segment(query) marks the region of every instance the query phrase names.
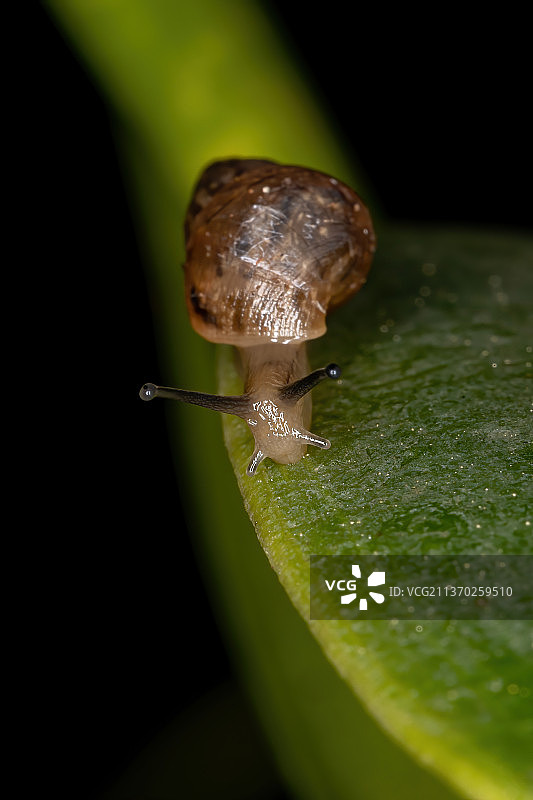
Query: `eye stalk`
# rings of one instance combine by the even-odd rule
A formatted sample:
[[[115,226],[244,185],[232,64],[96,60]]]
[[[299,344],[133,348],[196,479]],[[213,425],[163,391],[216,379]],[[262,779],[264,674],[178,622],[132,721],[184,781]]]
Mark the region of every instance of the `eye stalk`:
[[[297,400],[303,397],[324,379],[328,378],[336,380],[340,378],[342,373],[341,368],[336,364],[332,363],[325,367],[317,370],[285,387],[280,392],[280,397],[285,400]]]
[[[175,388],[159,386],[151,383],[146,383],[141,388],[139,392],[140,398],[145,401],[150,401],[157,397],[169,399],[173,399],[190,404],[197,405],[217,411],[242,416],[245,414],[248,407],[247,396],[231,396],[215,395],[193,391],[183,390]]]

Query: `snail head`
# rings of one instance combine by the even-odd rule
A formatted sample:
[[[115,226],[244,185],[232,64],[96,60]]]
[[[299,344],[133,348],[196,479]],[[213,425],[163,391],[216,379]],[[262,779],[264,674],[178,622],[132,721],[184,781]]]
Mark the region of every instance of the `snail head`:
[[[246,421],[254,437],[255,448],[247,469],[247,475],[253,476],[261,462],[268,457],[282,464],[296,463],[304,454],[308,444],[324,449],[329,449],[330,443],[327,439],[313,434],[304,427],[303,401],[305,397],[315,386],[326,378],[337,379],[341,377],[341,368],[335,364],[331,364],[326,367],[317,370],[283,387],[269,387],[269,390],[255,390],[242,395],[232,396],[215,395],[160,386],[149,383],[144,384],[139,393],[142,400],[148,401],[157,397],[174,399],[187,403],[201,406],[240,417]]]

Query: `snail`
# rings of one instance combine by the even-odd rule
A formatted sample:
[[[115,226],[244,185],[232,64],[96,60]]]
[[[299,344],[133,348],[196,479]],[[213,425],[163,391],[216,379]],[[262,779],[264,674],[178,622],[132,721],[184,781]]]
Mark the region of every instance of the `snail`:
[[[193,329],[211,342],[235,345],[240,353],[244,374],[244,394],[240,396],[220,396],[146,384],[140,390],[141,399],[172,398],[238,416],[248,423],[256,444],[246,474],[254,475],[260,463],[268,457],[281,464],[294,464],[304,456],[308,444],[328,450],[330,441],[309,431],[311,416],[310,390],[325,378],[338,379],[342,371],[335,363],[309,373],[305,342],[321,336],[326,332],[326,314],[356,293],[365,282],[375,249],[375,238],[369,212],[357,194],[341,181],[315,170],[256,159],[234,159],[215,162],[206,168],[196,186],[185,220],[186,249],[185,280],[188,311]]]

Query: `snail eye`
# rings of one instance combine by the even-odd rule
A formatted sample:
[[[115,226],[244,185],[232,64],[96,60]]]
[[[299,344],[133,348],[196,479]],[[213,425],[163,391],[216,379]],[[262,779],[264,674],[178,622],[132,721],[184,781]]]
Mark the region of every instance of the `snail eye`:
[[[154,399],[157,395],[157,391],[158,387],[151,383],[145,383],[142,387],[139,393],[140,399],[147,401]]]
[[[325,370],[328,377],[335,380],[339,379],[342,375],[342,371],[339,365],[333,363],[326,366]]]

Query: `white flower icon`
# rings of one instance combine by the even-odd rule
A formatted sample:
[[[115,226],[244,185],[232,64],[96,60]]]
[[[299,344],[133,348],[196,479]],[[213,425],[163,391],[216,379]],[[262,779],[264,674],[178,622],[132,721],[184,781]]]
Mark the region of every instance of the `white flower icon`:
[[[368,586],[379,586],[385,583],[385,571],[374,571],[368,576],[367,583]],[[348,605],[358,597],[356,592],[341,595],[341,605]],[[369,591],[369,595],[376,603],[380,604],[384,602],[385,597],[382,593]],[[357,579],[361,579],[361,571],[358,564],[352,565],[352,575]],[[359,610],[367,610],[368,607],[367,598],[359,598]]]

